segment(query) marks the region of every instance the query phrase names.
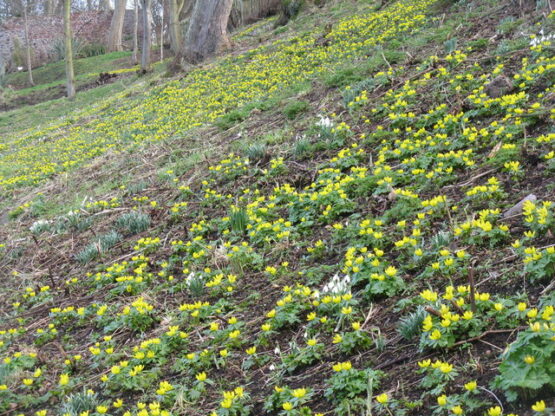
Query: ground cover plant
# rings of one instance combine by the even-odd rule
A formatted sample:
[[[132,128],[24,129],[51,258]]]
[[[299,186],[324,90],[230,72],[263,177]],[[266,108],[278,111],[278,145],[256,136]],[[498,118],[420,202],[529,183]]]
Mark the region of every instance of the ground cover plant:
[[[0,336],[0,414],[49,415],[489,415],[547,415],[555,412],[555,295],[554,108],[555,52],[549,35],[555,28],[555,15],[546,2],[515,7],[514,3],[404,1],[363,4],[360,11],[335,22],[324,43],[320,32],[300,33],[213,63],[147,91],[145,96],[125,97],[126,92],[50,125],[13,134],[1,143],[3,206],[0,236],[0,272],[3,276]],[[290,98],[277,94],[290,86]]]

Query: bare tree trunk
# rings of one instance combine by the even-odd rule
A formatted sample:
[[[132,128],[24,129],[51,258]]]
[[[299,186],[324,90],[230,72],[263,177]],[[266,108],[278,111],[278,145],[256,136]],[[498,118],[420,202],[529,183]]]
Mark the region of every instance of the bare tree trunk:
[[[133,38],[133,45],[132,62],[135,66],[138,62],[138,17],[139,19],[138,12],[138,0],[134,0],[134,17]]]
[[[2,54],[0,54],[0,92],[3,86],[4,79],[6,72],[6,67],[5,60]]]
[[[170,43],[170,47],[172,51],[175,55],[180,51],[181,47],[181,30],[179,16],[184,4],[185,0],[169,0],[169,21]]]
[[[27,14],[28,0],[21,0],[21,5],[23,10],[24,20],[24,32],[26,47],[26,59],[29,81],[30,85],[33,86],[35,85],[33,80],[32,67],[31,48],[29,35],[28,22]]]
[[[143,30],[142,48],[141,67],[142,72],[146,72],[150,71],[150,66],[151,34],[151,20],[152,22],[151,13],[151,6],[152,0],[141,0],[142,6]]]
[[[162,0],[161,15],[160,35],[160,62],[164,61],[163,60],[164,37],[164,9],[163,0]]]
[[[227,26],[232,7],[233,0],[197,0],[191,19],[184,46],[184,56],[186,60],[192,63],[197,63],[218,52],[231,46],[227,33]]]
[[[75,81],[73,65],[72,37],[71,22],[71,0],[64,0],[64,23],[65,45],[66,76],[67,80],[67,95],[70,100],[73,100],[75,96]]]
[[[180,21],[189,19],[191,17],[196,1],[197,0],[183,0],[179,8],[178,16],[179,16]]]
[[[109,51],[119,51],[123,50],[122,41],[122,33],[125,14],[126,4],[126,0],[115,0],[115,7],[111,22],[110,29],[107,42]]]
[[[93,9],[92,0],[87,0],[87,11],[92,11]]]
[[[281,7],[281,0],[235,0],[233,4],[232,10],[228,27],[234,29],[253,22],[257,20],[279,12]]]

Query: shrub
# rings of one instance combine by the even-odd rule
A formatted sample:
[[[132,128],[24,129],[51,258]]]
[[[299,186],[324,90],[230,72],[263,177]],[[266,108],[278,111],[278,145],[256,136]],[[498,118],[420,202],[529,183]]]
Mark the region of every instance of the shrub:
[[[102,55],[106,53],[106,46],[102,44],[94,43],[90,44],[85,44],[82,48],[80,52],[79,56],[84,58],[88,57],[92,57]]]

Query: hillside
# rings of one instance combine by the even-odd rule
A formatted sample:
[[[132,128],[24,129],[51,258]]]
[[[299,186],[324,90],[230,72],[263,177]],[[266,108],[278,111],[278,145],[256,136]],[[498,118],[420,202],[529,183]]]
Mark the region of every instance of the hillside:
[[[285,27],[275,29],[272,17],[234,33],[234,52],[172,77],[159,64],[154,72],[141,78],[114,56],[101,59],[126,77],[120,82],[86,90],[74,104],[58,98],[0,114],[0,294],[0,415],[205,415],[228,416],[389,415],[552,415],[555,411],[555,147],[555,15],[548,1],[348,0],[307,9]],[[95,79],[97,72],[84,63],[83,84]]]

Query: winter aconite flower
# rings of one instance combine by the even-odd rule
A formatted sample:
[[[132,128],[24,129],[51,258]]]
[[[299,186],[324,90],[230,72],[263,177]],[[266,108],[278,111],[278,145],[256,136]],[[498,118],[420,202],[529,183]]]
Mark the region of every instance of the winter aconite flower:
[[[542,400],[537,402],[530,408],[536,412],[543,412],[546,410],[546,406],[544,400]]]
[[[488,409],[487,414],[489,416],[501,416],[502,414],[502,410],[500,406],[496,406]]]
[[[386,404],[388,401],[388,395],[386,393],[382,393],[376,397],[376,401],[381,404]]]
[[[476,381],[473,381],[466,383],[464,386],[466,390],[470,391],[474,391],[477,387],[477,383]]]
[[[61,374],[59,382],[60,386],[64,386],[68,384],[69,382],[69,374]]]

